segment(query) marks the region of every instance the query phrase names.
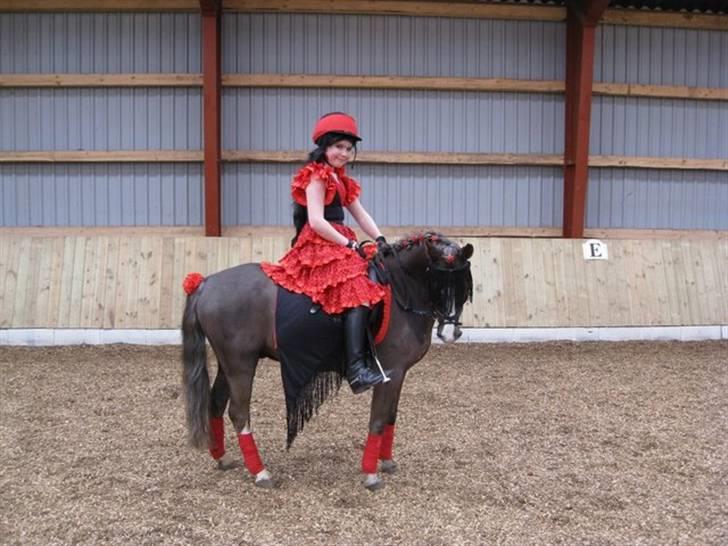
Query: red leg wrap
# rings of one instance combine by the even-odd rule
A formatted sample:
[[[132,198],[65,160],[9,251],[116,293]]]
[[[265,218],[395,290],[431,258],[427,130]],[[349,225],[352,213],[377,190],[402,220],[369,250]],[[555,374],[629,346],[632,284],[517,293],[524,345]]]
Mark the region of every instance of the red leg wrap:
[[[254,439],[252,433],[248,433],[246,434],[239,434],[238,436],[240,448],[242,453],[245,465],[249,472],[255,476],[264,469],[264,466],[261,459]]]
[[[380,435],[369,433],[362,460],[362,464],[361,466],[362,472],[369,474],[373,474],[377,472],[378,458],[380,450],[382,438],[382,435]]]
[[[379,459],[384,460],[391,460],[393,457],[393,445],[395,425],[391,424],[392,425],[386,425],[383,432],[381,444],[379,454]]]
[[[220,459],[225,453],[224,430],[224,422],[222,417],[210,417],[210,444],[209,451],[212,457],[216,460]]]

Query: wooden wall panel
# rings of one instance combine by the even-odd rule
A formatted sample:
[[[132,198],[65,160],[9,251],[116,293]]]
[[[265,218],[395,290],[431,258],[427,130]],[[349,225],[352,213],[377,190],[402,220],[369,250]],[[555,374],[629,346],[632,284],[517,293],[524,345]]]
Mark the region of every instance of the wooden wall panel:
[[[728,239],[608,240],[609,261],[584,261],[581,240],[521,238],[464,238],[459,241],[473,243],[474,304],[467,306],[462,322],[471,327],[570,327],[681,325],[728,325]],[[180,286],[185,275],[194,270],[206,275],[244,262],[277,259],[289,248],[290,234],[275,233],[236,238],[89,235],[72,237],[0,236],[0,328],[178,328],[186,298]]]

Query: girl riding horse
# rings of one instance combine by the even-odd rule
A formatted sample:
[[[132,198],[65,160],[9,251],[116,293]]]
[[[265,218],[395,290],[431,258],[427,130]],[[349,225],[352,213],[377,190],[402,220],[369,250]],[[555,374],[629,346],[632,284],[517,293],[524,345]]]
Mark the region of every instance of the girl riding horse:
[[[384,373],[375,373],[370,366],[371,356],[366,328],[371,307],[383,299],[385,290],[367,277],[368,263],[359,253],[359,246],[354,231],[343,224],[344,208],[348,209],[363,231],[377,243],[380,252],[386,253],[391,251],[377,225],[358,199],[362,190],[357,181],[347,175],[345,167],[355,156],[357,142],[361,141],[355,119],[346,113],[335,112],[322,116],[314,127],[312,138],[316,148],[309,154],[309,162],[295,174],[292,184],[292,196],[295,204],[294,221],[297,231],[291,250],[277,264],[263,263],[260,267],[275,283],[293,292],[307,295],[328,314],[343,314],[346,357],[346,375],[352,391],[358,394],[388,379]]]

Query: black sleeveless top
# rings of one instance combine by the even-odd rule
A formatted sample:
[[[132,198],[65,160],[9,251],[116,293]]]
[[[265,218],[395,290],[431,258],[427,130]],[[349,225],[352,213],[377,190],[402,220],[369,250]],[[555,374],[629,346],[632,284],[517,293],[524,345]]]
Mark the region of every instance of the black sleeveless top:
[[[340,197],[337,191],[332,201],[330,204],[324,207],[324,219],[330,222],[335,223],[343,223],[344,219],[344,210],[342,206]]]

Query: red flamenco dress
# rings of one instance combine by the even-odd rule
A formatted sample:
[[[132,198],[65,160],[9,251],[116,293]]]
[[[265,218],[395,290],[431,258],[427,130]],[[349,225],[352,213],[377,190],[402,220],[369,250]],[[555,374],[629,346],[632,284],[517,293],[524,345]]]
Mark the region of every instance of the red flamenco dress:
[[[306,223],[300,233],[294,246],[283,257],[278,264],[263,262],[260,267],[274,282],[292,292],[306,294],[328,314],[338,314],[348,309],[364,305],[372,306],[384,298],[385,292],[383,288],[369,279],[367,275],[368,262],[355,251],[339,244],[328,241],[320,236]],[[313,177],[320,179],[325,185],[324,207],[340,204],[345,208],[359,196],[361,189],[357,181],[347,176],[344,168],[335,168],[327,164],[311,162],[298,171],[292,182],[292,197],[296,203],[306,207],[306,189]],[[357,239],[354,231],[341,223],[332,220],[331,225],[348,239]]]

